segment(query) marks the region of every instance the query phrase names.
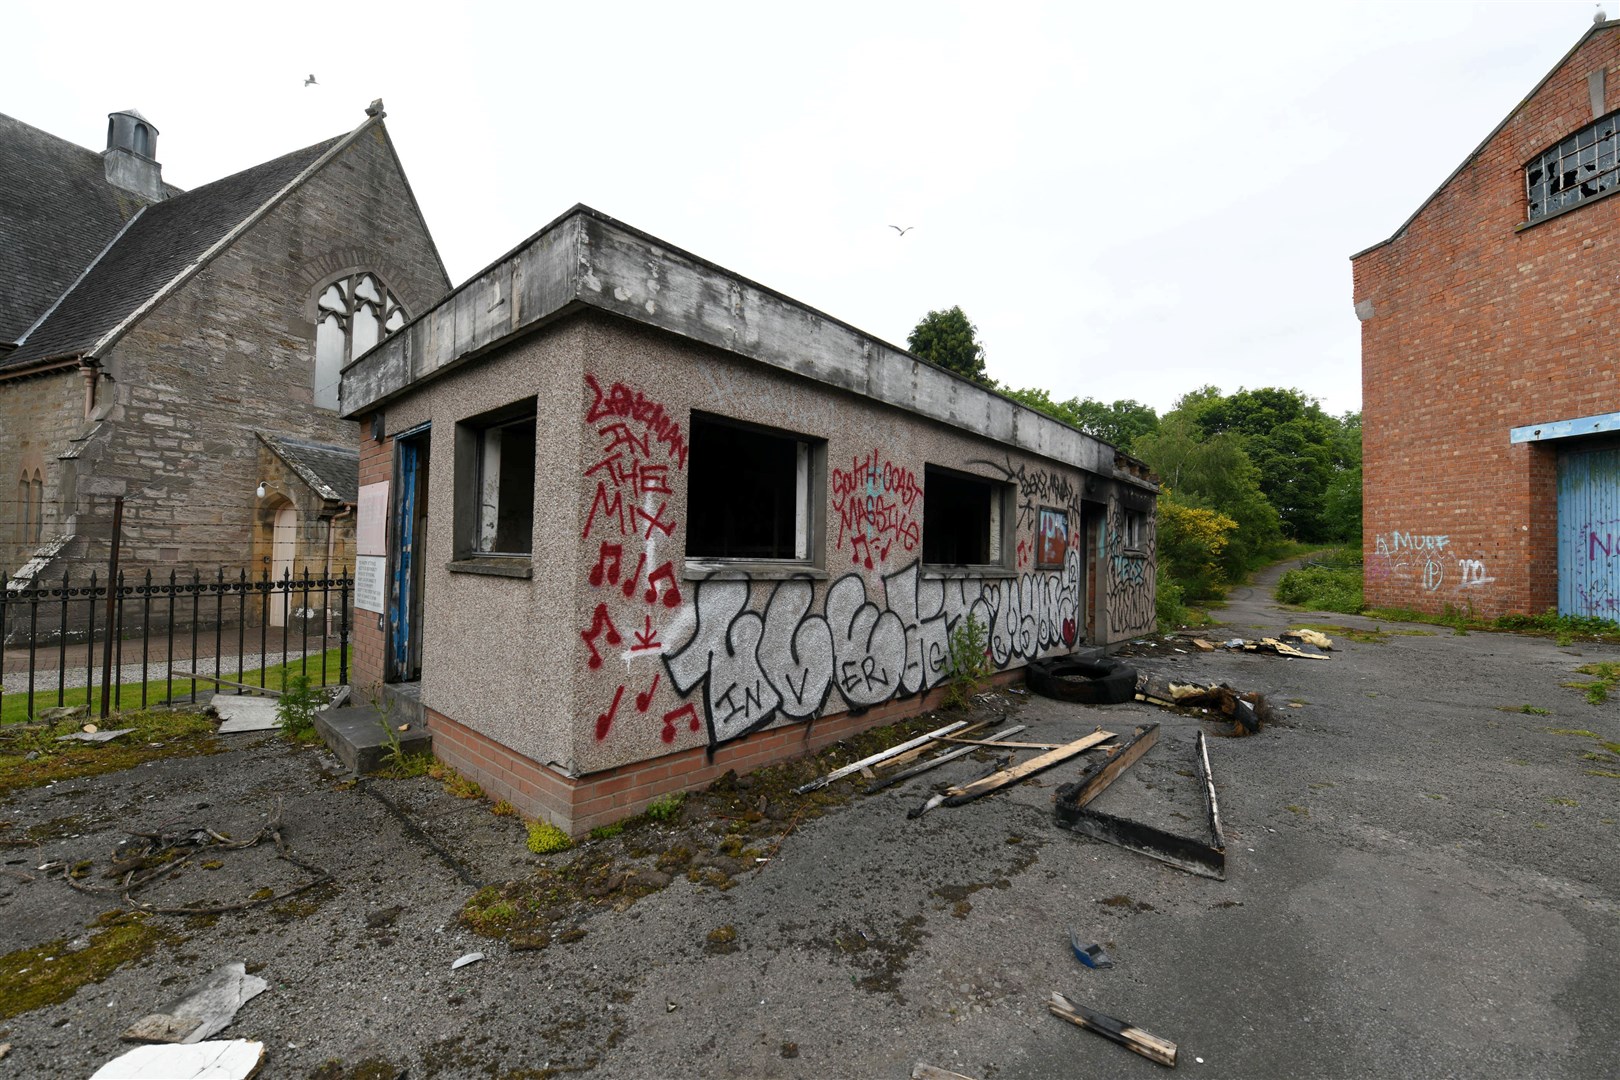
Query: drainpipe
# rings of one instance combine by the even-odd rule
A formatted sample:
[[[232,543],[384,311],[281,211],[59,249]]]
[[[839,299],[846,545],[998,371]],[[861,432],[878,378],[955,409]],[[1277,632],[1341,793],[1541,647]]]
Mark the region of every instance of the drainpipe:
[[[80,373],[84,380],[84,419],[90,419],[95,411],[99,363],[80,354],[77,358]]]

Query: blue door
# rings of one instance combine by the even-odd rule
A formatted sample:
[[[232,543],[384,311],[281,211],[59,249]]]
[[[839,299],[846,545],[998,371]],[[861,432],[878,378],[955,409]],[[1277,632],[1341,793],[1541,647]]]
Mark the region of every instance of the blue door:
[[[1565,451],[1558,458],[1558,549],[1559,615],[1593,616],[1620,621],[1620,447],[1585,451]]]

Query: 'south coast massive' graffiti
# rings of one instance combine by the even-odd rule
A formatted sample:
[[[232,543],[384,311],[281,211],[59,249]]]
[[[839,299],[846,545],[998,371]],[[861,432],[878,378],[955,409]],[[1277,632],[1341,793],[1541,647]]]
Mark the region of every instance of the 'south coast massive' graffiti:
[[[926,575],[917,562],[882,577],[881,595],[870,597],[864,577],[851,572],[828,587],[820,613],[816,612],[816,584],[806,575],[756,587],[744,574],[717,575],[698,584],[694,601],[696,624],[690,637],[662,657],[672,685],[684,698],[700,693],[712,745],[738,738],[778,718],[808,719],[822,713],[835,692],[847,707],[857,709],[916,694],[947,679],[949,634],[963,617],[971,614],[989,628],[989,655],[998,668],[1055,649],[1071,649],[1077,640],[1083,569],[1079,553],[1071,550],[1061,570],[1036,571],[999,579]]]

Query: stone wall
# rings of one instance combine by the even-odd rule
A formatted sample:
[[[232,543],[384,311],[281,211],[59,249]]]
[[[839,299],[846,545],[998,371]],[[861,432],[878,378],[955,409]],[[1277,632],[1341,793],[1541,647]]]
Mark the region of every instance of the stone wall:
[[[267,524],[255,490],[265,480],[256,430],[344,446],[355,445],[356,425],[313,406],[313,296],[332,275],[359,267],[376,271],[403,299],[412,315],[432,305],[448,288],[434,251],[381,127],[372,127],[131,330],[105,358],[112,396],[108,421],[88,444],[79,472],[96,477],[99,496],[81,503],[94,558],[101,539],[93,526],[105,520],[113,494],[125,494],[125,561],[133,568],[244,566],[257,575],[269,565]],[[320,546],[318,523],[305,521],[311,547]]]

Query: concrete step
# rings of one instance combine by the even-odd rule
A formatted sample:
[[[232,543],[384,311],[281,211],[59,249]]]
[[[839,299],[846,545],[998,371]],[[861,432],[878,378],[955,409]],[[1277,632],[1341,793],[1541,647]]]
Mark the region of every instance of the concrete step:
[[[406,720],[391,710],[386,720],[381,712],[368,706],[352,706],[318,712],[315,717],[316,729],[327,745],[346,767],[356,774],[374,773],[391,764],[394,738],[398,741],[401,754],[406,756],[432,755],[432,739],[426,725],[417,720]],[[409,730],[399,731],[397,726],[407,723]]]

